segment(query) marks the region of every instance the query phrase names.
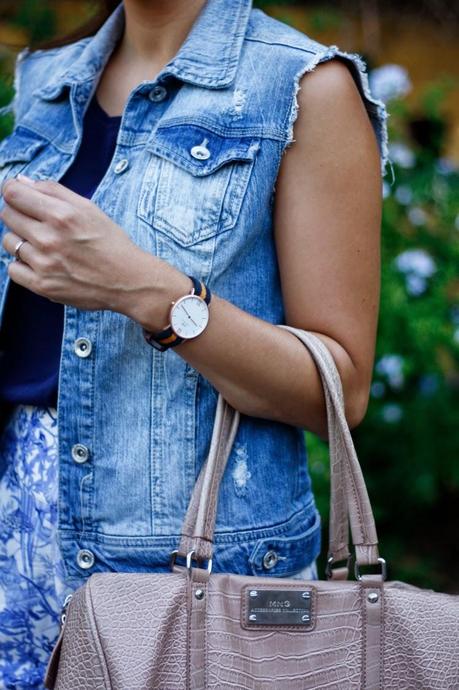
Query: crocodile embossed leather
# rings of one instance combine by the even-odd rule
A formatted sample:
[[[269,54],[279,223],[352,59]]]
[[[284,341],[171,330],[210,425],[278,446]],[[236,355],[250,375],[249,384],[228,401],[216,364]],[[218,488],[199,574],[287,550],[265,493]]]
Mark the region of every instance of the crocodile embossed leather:
[[[373,513],[345,415],[341,380],[330,351],[315,334],[288,326],[279,325],[295,334],[310,352],[320,373],[326,398],[331,468],[331,504],[327,580],[304,581],[212,572],[212,550],[219,486],[239,423],[239,413],[219,395],[209,453],[196,482],[182,528],[180,544],[171,559],[171,573],[93,573],[67,604],[61,633],[47,668],[46,687],[56,690],[219,690],[233,688],[241,690],[458,690],[459,686],[459,597],[419,588],[403,582],[386,580],[385,560],[380,557]],[[351,555],[348,543],[349,523],[354,547],[356,580],[348,580]],[[345,566],[331,567],[339,561],[347,561]],[[360,572],[368,565],[371,572]],[[183,557],[186,564],[176,562]]]

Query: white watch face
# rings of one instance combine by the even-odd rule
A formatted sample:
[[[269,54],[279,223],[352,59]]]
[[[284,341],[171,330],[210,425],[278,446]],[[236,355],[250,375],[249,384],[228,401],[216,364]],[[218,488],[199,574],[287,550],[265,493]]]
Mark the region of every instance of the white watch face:
[[[203,299],[195,295],[185,295],[176,302],[172,307],[170,317],[170,321],[172,328],[176,334],[183,338],[193,338],[200,334],[206,327],[209,319],[209,311],[208,306]]]

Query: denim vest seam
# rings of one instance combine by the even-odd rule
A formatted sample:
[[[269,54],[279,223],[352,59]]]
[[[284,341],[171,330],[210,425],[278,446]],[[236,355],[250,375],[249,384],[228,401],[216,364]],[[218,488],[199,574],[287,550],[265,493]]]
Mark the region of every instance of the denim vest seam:
[[[262,38],[255,36],[246,36],[245,41],[249,42],[260,43],[266,45],[284,47],[287,49],[290,49],[300,51],[303,53],[308,53],[311,55],[315,55],[316,51],[306,48],[303,46],[296,45],[282,41],[264,40]]]
[[[241,530],[220,532],[216,529],[214,535],[214,545],[247,543],[277,537],[281,537],[286,533],[290,532],[293,526],[300,523],[302,515],[309,517],[317,510],[314,495],[310,491],[308,502],[300,509],[289,516],[282,522],[249,530]],[[93,530],[84,534],[85,541],[97,544],[111,544],[115,546],[126,546],[142,548],[158,548],[162,546],[167,548],[177,542],[181,538],[179,533],[168,535],[137,536],[127,537],[123,535],[107,535]],[[84,536],[81,531],[63,528],[59,530],[63,538],[71,538],[80,539]],[[291,538],[297,538],[296,534]]]

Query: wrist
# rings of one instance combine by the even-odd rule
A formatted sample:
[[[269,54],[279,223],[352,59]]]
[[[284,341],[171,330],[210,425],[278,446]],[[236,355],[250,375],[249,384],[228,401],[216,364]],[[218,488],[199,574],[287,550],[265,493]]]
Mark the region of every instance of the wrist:
[[[153,332],[160,331],[168,325],[169,313],[171,301],[178,299],[191,290],[192,284],[189,277],[171,265],[155,256],[142,252],[143,256],[136,266],[135,273],[132,279],[133,288],[126,300],[124,313],[138,323],[142,328]]]
[[[153,332],[144,328],[143,334],[148,344],[162,352],[179,345],[184,341],[196,338],[207,326],[209,319],[209,305],[212,295],[208,286],[195,276],[188,275],[193,287],[184,295],[178,299],[170,302],[168,325],[159,331]]]

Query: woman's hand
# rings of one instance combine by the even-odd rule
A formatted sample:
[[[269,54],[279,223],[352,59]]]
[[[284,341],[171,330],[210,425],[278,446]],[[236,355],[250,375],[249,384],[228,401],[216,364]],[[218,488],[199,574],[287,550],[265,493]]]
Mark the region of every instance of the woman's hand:
[[[6,181],[2,189],[5,205],[0,216],[11,232],[5,233],[2,245],[12,256],[20,239],[27,240],[20,248],[20,260],[9,263],[8,273],[13,281],[30,290],[53,301],[89,310],[108,309],[121,312],[125,311],[126,294],[132,293],[132,283],[137,264],[145,253],[129,238],[125,231],[92,202],[52,180],[31,180],[22,176]],[[160,261],[151,255],[150,260]]]

